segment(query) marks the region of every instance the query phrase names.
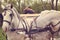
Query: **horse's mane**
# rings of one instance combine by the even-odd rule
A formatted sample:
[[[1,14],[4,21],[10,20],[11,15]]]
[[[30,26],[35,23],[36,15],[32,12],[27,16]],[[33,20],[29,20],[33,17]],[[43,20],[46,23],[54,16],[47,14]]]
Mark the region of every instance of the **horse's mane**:
[[[26,25],[27,26],[25,22],[26,20],[23,19],[18,12],[14,6],[12,10],[14,13],[12,14],[14,14],[16,22],[14,22],[14,24],[17,23],[16,24],[19,28],[19,23],[22,22],[23,22],[24,27]],[[24,23],[25,23],[25,24],[24,25]]]
[[[57,11],[55,10],[45,10],[41,12],[40,15],[41,16],[45,16],[50,13]]]
[[[58,13],[58,11],[54,10],[46,10],[42,11],[38,17],[40,18],[38,19],[45,18],[43,17],[47,16],[51,14]]]
[[[14,6],[13,9],[15,12],[19,20],[20,20],[20,15]]]

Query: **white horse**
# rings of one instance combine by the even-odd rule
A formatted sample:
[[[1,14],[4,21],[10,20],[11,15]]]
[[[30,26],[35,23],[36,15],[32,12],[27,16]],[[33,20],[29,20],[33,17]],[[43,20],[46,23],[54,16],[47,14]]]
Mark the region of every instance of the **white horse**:
[[[60,11],[50,10],[44,10],[46,11],[42,11],[40,14],[40,16],[39,16],[32,22],[30,30],[32,30],[33,35],[32,33],[32,39],[35,40],[51,40],[52,35],[51,31],[55,33],[60,29]],[[50,32],[49,29],[47,28],[48,30],[44,29],[46,30],[42,31],[40,30],[45,28],[47,27],[50,27]],[[34,30],[33,29],[36,29],[40,32],[34,33],[33,34]],[[49,26],[47,26],[47,25],[48,25]],[[36,31],[37,30],[35,30],[35,31]],[[53,39],[52,38],[52,40],[53,40]]]
[[[10,40],[25,40],[26,35],[24,34],[26,33],[25,30],[27,26],[27,23],[26,25],[25,20],[20,17],[16,9],[10,4],[9,3],[7,7],[6,5],[4,12],[2,13],[3,17],[3,23],[2,27],[3,31],[7,34],[7,39]]]

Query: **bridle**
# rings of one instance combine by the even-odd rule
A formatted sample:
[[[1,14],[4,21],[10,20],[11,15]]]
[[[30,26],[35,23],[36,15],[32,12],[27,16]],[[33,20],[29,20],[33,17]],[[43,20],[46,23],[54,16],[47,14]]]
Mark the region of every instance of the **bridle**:
[[[10,26],[12,21],[13,16],[13,11],[10,9],[4,9],[5,13],[4,17],[6,15],[6,11],[9,10],[12,12],[10,15],[11,19],[11,22],[7,21],[8,20],[3,20],[3,22],[7,22]]]
[[[4,17],[6,15],[6,11],[9,10],[13,13],[10,14],[11,20],[11,22],[7,21],[8,20],[3,20],[3,22],[7,22],[10,26],[13,18],[13,14],[14,15],[12,10],[10,9],[4,9],[5,13]]]

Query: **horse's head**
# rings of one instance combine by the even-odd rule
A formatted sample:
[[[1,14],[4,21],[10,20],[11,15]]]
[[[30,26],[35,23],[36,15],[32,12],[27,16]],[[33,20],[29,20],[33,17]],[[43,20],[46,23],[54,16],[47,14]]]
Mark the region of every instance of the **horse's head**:
[[[2,24],[3,31],[9,30],[8,29],[11,24],[11,22],[13,17],[13,13],[12,9],[13,7],[10,3],[9,5],[5,7],[3,14],[2,12],[3,18],[3,26]]]

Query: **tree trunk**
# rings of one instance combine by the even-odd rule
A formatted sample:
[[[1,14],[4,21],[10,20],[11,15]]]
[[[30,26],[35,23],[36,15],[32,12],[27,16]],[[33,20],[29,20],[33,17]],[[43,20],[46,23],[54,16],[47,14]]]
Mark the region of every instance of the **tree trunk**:
[[[43,0],[41,0],[42,4],[42,10],[45,10],[45,6]]]
[[[18,0],[18,11],[20,14],[20,1],[22,0]]]
[[[51,7],[54,11],[54,0],[51,0]]]
[[[56,0],[56,3],[55,10],[58,10],[57,5],[58,4],[58,0]]]

